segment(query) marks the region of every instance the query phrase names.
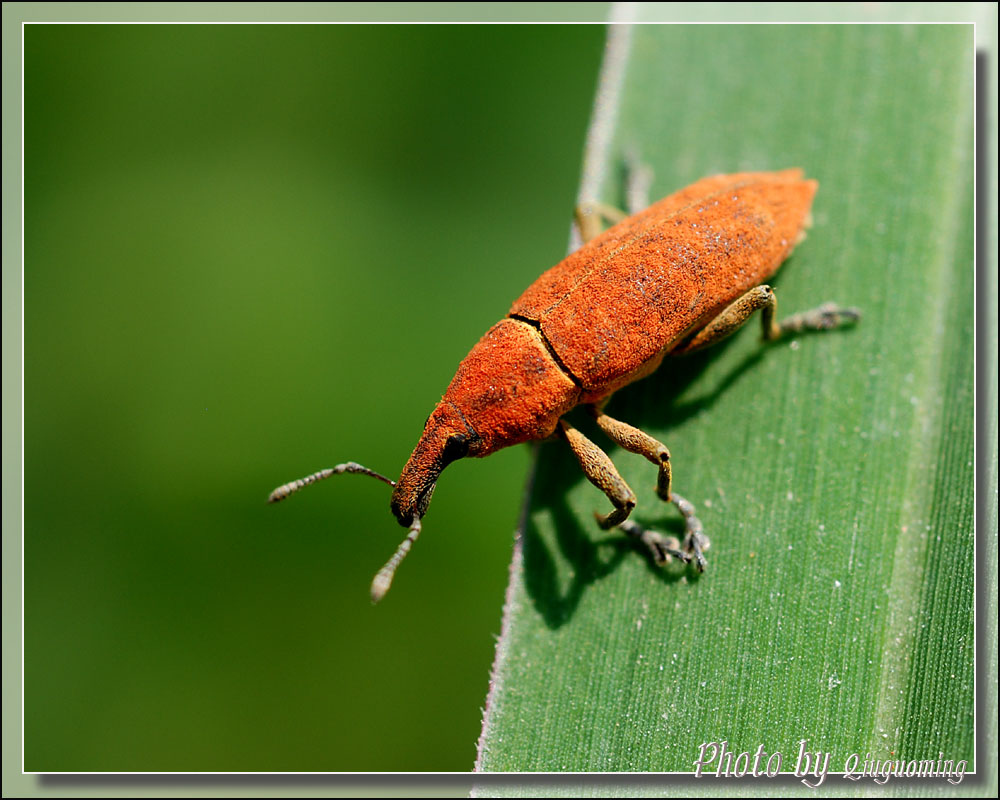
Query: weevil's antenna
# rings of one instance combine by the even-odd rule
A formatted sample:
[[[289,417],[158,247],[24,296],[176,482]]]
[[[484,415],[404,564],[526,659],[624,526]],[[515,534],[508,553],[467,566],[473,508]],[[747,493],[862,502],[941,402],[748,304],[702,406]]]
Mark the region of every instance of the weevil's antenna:
[[[414,515],[406,537],[400,544],[391,558],[375,576],[371,585],[371,598],[373,603],[378,603],[389,590],[396,569],[408,553],[419,536],[421,529],[421,522],[420,517]]]
[[[306,486],[316,482],[344,472],[368,475],[394,487],[396,482],[372,470],[354,462],[339,464],[332,468],[319,471],[301,479],[287,483],[275,489],[268,498],[268,503],[275,503],[285,499],[291,494]]]

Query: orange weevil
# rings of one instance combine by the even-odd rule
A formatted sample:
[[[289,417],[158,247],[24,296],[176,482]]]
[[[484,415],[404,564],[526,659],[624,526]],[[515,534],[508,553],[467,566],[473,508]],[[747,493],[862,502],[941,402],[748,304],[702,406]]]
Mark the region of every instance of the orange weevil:
[[[599,203],[577,208],[577,223],[585,244],[536,280],[467,355],[427,423],[397,483],[352,461],[276,488],[268,500],[275,503],[312,482],[346,472],[370,475],[392,486],[391,511],[409,533],[371,583],[371,598],[377,603],[388,591],[395,571],[416,540],[439,475],[448,464],[466,456],[483,457],[509,445],[557,437],[566,440],[587,478],[607,495],[614,508],[608,515],[595,514],[602,530],[617,527],[643,543],[660,566],[675,557],[704,571],[709,542],[691,504],[672,490],[670,453],[665,445],[640,430],[603,413],[613,392],[655,371],[666,355],[681,355],[712,345],[737,330],[757,309],[762,312],[763,339],[773,342],[789,332],[829,329],[860,317],[858,310],[827,304],[776,322],[776,295],[765,282],[804,237],[817,181],[804,179],[801,169],[707,177],[630,216]],[[637,497],[602,450],[561,417],[580,403],[587,405],[601,430],[616,444],[653,462],[658,468],[656,495],[676,505],[686,521],[684,542],[639,526],[628,519]],[[601,233],[601,217],[615,224]]]

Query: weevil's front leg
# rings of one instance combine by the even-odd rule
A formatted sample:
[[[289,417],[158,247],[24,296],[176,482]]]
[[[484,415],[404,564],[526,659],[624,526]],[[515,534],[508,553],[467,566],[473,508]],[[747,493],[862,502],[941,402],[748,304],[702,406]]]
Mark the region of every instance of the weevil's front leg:
[[[605,530],[615,527],[626,520],[636,504],[635,494],[620,475],[609,457],[600,448],[567,422],[560,420],[558,429],[569,445],[589,481],[603,491],[616,509],[606,516],[595,513],[599,526]]]
[[[777,302],[773,289],[766,284],[751,289],[727,307],[707,324],[672,351],[673,355],[686,354],[712,345],[728,337],[745,323],[751,314],[758,310],[762,311],[763,338],[767,341],[774,341],[787,334],[807,330],[828,330],[860,319],[860,311],[854,308],[845,308],[829,303],[808,311],[793,315],[780,322],[775,321]]]
[[[645,529],[630,520],[621,525],[623,531],[645,543],[650,550],[657,564],[663,565],[671,554],[687,562],[693,559],[701,572],[707,565],[703,553],[711,544],[704,534],[702,524],[695,514],[693,504],[670,490],[672,479],[669,450],[658,440],[635,427],[610,417],[603,412],[603,402],[590,407],[599,426],[615,443],[627,450],[642,455],[659,467],[656,490],[659,499],[675,504],[685,520],[686,532],[682,552],[677,549],[682,546],[672,537],[665,537],[657,532]]]

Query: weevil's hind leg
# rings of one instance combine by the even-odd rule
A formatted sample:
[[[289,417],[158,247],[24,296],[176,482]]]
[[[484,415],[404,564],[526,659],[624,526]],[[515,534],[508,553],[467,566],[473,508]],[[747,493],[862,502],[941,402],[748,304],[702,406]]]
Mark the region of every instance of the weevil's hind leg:
[[[569,445],[589,481],[603,491],[615,507],[606,517],[594,512],[601,529],[607,530],[621,524],[628,518],[636,503],[635,494],[620,475],[609,457],[600,448],[567,422],[560,420],[558,430]]]
[[[622,221],[629,215],[638,213],[649,205],[649,197],[653,176],[651,168],[639,160],[637,156],[630,153],[626,158],[626,170],[625,191],[627,212],[597,201],[583,201],[575,208],[575,219],[582,241],[586,243],[602,232],[602,220],[614,225]]]
[[[650,206],[650,195],[654,174],[651,167],[640,160],[637,149],[632,148],[626,155],[626,173],[625,184],[626,206],[629,214],[635,214]]]
[[[786,335],[808,330],[817,331],[831,330],[847,323],[857,322],[861,317],[860,309],[850,307],[841,307],[834,303],[825,303],[815,308],[794,314],[786,318],[779,323],[774,323],[774,309],[768,315],[769,308],[765,308],[762,321],[765,340],[774,341]],[[776,309],[776,298],[773,307]]]
[[[844,308],[831,303],[825,304],[815,309],[793,315],[780,322],[776,322],[777,301],[773,289],[766,284],[753,288],[737,299],[703,327],[672,351],[673,355],[686,354],[712,345],[724,339],[740,328],[755,311],[762,310],[763,338],[767,341],[774,341],[788,334],[809,330],[828,330],[860,319],[860,310],[853,308]]]
[[[659,467],[656,489],[657,496],[664,501],[674,503],[684,518],[686,531],[683,546],[672,537],[666,537],[655,531],[645,529],[631,521],[621,525],[624,532],[646,544],[658,565],[669,562],[669,556],[679,557],[686,562],[693,560],[700,572],[705,570],[706,562],[703,553],[711,544],[704,534],[702,524],[696,515],[692,504],[671,490],[672,476],[669,450],[661,442],[637,428],[604,414],[602,403],[590,407],[599,426],[614,442],[625,449],[643,456]]]
[[[602,220],[606,220],[612,224],[616,224],[622,221],[627,217],[626,213],[609,205],[594,201],[586,201],[581,203],[576,207],[574,216],[576,224],[583,242],[588,242],[602,232]]]

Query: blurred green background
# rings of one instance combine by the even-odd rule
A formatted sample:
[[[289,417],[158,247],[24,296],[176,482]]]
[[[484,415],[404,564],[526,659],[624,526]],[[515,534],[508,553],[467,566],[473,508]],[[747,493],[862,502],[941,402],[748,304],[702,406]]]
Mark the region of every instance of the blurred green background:
[[[472,769],[528,455],[523,447],[452,466],[441,482],[421,539],[382,606],[370,606],[367,586],[404,534],[389,513],[387,486],[351,475],[329,481],[276,508],[264,503],[273,486],[349,458],[396,476],[461,357],[530,281],[564,254],[604,34],[602,26],[35,26],[24,29],[25,770],[32,771],[447,771]]]

